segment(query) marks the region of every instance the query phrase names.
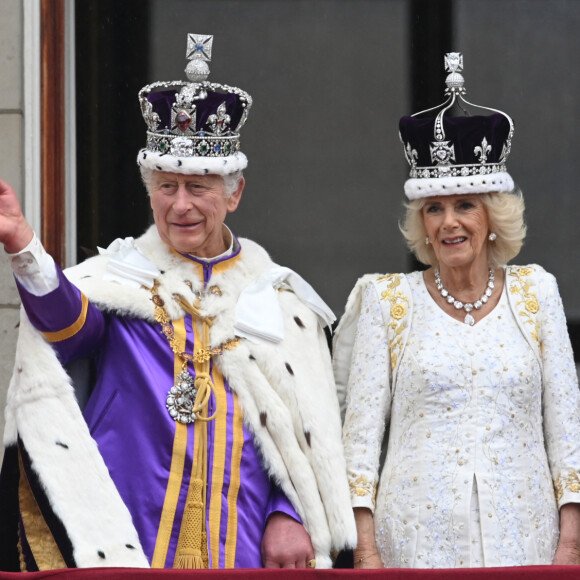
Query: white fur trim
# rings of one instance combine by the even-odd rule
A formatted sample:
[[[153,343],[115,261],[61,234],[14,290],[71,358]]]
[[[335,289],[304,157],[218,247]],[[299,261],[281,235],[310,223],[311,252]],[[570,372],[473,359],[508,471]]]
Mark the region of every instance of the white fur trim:
[[[246,168],[248,163],[247,157],[240,151],[225,157],[202,157],[198,156],[178,158],[169,154],[163,154],[156,152],[152,152],[146,149],[141,149],[137,157],[137,161],[138,165],[154,170],[186,174],[197,174],[201,175],[212,174],[227,175]]]
[[[314,312],[291,291],[277,293],[283,314],[284,338],[278,345],[255,344],[243,339],[235,350],[226,352],[215,361],[239,399],[245,423],[252,432],[267,471],[279,484],[295,507],[312,539],[318,568],[331,567],[330,550],[356,546],[356,533],[340,436],[340,418],[326,339]],[[74,402],[73,390],[52,349],[27,323],[21,329],[18,352],[16,371],[9,393],[5,441],[13,443],[17,432],[22,436],[55,511],[62,519],[74,543],[76,556],[83,566],[104,565],[91,559],[98,543],[107,541],[108,564],[137,566],[143,563],[126,564],[124,550],[114,551],[118,539],[134,532],[129,520],[113,534],[109,528],[109,519],[129,515],[104,471],[104,464]],[[202,303],[202,314],[215,318],[210,333],[210,347],[218,346],[234,336],[235,308],[240,292],[253,280],[274,266],[265,250],[250,240],[241,239],[242,253],[236,265],[216,277],[222,296],[207,294]],[[150,290],[133,288],[101,279],[111,256],[99,255],[67,270],[66,275],[102,310],[125,316],[134,316],[154,322]],[[192,290],[202,290],[203,281],[192,275],[191,262],[162,243],[154,225],[134,244],[163,273],[159,277],[159,293],[170,316],[175,319],[185,314],[173,297],[174,292],[190,297]],[[81,534],[92,504],[106,525],[95,519],[95,527],[85,539]],[[56,437],[72,442],[82,455],[80,459],[53,443]],[[64,416],[70,418],[71,425],[60,425]],[[191,280],[192,289],[183,282]],[[84,507],[75,510],[75,502]],[[106,536],[100,539],[99,530]]]
[[[20,328],[14,374],[8,391],[6,412],[8,428],[4,439],[6,445],[15,443],[15,426],[30,457],[33,469],[40,477],[44,490],[54,512],[62,522],[73,546],[73,554],[77,567],[150,567],[141,547],[130,513],[121,499],[83,419],[68,377],[58,361],[55,353],[32,327],[25,313],[21,311]],[[104,560],[98,553],[105,554]]]
[[[470,194],[488,193],[495,192],[500,193],[513,191],[514,187],[514,182],[511,176],[506,172],[501,172],[483,175],[461,176],[457,176],[438,178],[415,178],[409,179],[405,182],[404,187],[405,195],[411,200],[443,195]]]

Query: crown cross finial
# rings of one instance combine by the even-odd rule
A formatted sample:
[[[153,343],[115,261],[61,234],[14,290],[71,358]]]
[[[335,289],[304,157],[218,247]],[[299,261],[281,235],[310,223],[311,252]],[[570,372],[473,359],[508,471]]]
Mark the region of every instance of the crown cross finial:
[[[444,94],[465,94],[464,82],[465,82],[463,77],[460,73],[463,69],[463,57],[461,53],[457,52],[452,52],[445,55],[444,60],[445,70],[449,73],[445,81],[447,88]]]
[[[211,61],[211,56],[213,40],[213,35],[204,35],[189,33],[187,39],[187,44],[186,57],[190,60],[185,70],[188,79],[192,82],[200,83],[206,80],[210,72],[207,62]]]

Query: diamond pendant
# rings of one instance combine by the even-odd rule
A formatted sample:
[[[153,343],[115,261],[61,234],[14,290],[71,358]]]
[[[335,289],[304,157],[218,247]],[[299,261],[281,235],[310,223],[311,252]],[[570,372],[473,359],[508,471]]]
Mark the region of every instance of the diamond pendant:
[[[475,324],[475,320],[473,316],[469,313],[465,316],[464,321],[464,323],[469,325],[472,326]]]
[[[197,417],[193,410],[195,399],[197,394],[197,390],[194,386],[194,378],[186,371],[182,371],[176,378],[175,384],[168,393],[166,401],[166,406],[170,415],[175,421],[186,424],[193,423]]]

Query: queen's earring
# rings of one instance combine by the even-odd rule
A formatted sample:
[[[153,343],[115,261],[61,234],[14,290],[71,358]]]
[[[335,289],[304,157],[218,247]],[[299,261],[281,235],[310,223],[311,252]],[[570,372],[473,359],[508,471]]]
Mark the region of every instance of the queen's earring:
[[[489,234],[488,238],[490,242],[492,242],[496,240],[497,236],[496,234],[492,232],[492,233]]]
[[[429,245],[430,243],[430,238],[427,236],[425,239],[425,245]]]

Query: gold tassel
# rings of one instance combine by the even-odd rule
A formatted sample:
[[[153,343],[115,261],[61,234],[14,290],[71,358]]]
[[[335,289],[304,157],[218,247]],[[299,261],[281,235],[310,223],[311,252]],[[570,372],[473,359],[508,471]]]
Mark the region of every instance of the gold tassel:
[[[174,568],[179,569],[205,569],[204,563],[201,554],[199,550],[187,549],[183,549],[176,559]]]
[[[174,562],[174,568],[187,569],[200,569],[208,567],[204,563],[202,554],[205,545],[205,550],[207,553],[207,541],[204,541],[202,530],[204,517],[204,504],[202,494],[204,487],[204,482],[200,479],[195,479],[190,482],[190,499],[187,503],[184,512],[182,526],[182,531]]]

